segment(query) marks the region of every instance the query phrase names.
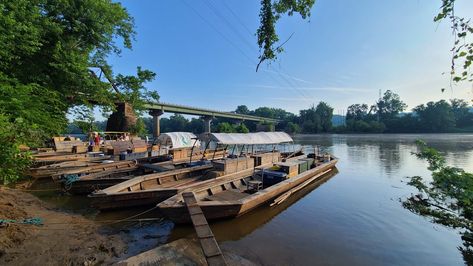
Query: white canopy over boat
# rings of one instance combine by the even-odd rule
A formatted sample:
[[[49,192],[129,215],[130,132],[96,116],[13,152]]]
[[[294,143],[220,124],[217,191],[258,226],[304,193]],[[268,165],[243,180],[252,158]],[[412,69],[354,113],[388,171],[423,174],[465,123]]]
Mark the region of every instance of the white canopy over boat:
[[[185,132],[170,132],[166,133],[162,133],[158,138],[158,143],[162,146],[166,146],[173,149],[178,148],[182,148],[191,147],[195,144],[196,147],[200,146],[200,142],[198,139],[196,143],[195,142],[197,137],[193,133]]]
[[[282,143],[293,142],[293,140],[287,133],[283,132],[258,132],[256,133],[209,133],[207,138],[210,138],[210,141],[213,141],[219,144],[229,145],[248,144],[246,145],[261,144],[277,144]]]

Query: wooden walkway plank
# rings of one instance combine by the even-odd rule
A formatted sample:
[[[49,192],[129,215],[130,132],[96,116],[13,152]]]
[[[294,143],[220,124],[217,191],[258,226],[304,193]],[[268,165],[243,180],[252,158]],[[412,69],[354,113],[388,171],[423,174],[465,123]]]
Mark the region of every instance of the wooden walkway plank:
[[[181,194],[182,195],[190,215],[191,219],[202,249],[207,261],[208,265],[212,266],[217,265],[227,265],[220,249],[216,240],[200,207],[197,203],[197,201],[193,192],[186,192]]]

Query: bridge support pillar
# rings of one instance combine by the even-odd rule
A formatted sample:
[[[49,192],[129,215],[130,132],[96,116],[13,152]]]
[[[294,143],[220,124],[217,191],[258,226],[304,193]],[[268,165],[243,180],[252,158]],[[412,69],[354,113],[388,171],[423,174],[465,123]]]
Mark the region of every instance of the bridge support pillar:
[[[206,117],[203,117],[204,123],[204,133],[210,133],[211,131],[211,122],[213,117],[208,116],[204,116]]]
[[[153,138],[156,139],[160,134],[160,117],[163,113],[163,111],[161,110],[152,110],[148,113],[153,117]]]

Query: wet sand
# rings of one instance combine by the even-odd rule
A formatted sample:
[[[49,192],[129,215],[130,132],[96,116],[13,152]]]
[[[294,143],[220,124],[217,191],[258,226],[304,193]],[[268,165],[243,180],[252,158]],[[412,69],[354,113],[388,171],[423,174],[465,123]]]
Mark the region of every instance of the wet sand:
[[[20,190],[0,187],[0,219],[22,220],[26,218],[40,217],[44,225],[16,224],[9,224],[0,227],[0,265],[80,265],[111,264],[119,260],[126,252],[126,243],[120,236],[101,233],[98,225],[80,215],[69,213],[56,209],[51,205],[42,201],[36,197]]]

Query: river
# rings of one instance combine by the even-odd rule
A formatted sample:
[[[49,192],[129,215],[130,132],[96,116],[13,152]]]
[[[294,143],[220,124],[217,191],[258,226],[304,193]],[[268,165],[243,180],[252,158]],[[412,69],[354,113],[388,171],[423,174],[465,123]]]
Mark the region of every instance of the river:
[[[402,207],[401,201],[416,191],[405,183],[407,176],[421,175],[428,178],[427,164],[410,153],[416,151],[415,140],[421,139],[444,153],[449,164],[466,169],[473,173],[473,134],[376,134],[372,135],[300,135],[295,137],[296,144],[315,145],[339,158],[338,170],[318,183],[314,183],[277,207],[262,207],[251,213],[236,219],[212,224],[213,231],[221,245],[258,263],[269,265],[425,265],[464,265],[462,256],[458,248],[462,243],[457,231],[432,223],[427,219],[412,213]],[[136,224],[129,225],[126,229],[120,228],[119,233],[131,238],[130,254],[179,238],[188,236],[193,233],[192,228],[185,226],[175,226],[170,222],[165,220],[158,223]],[[98,220],[116,217],[116,213],[102,214],[83,212],[88,216]],[[71,199],[61,206],[72,208]],[[55,202],[63,202],[64,198]],[[119,214],[125,216],[128,212]]]

